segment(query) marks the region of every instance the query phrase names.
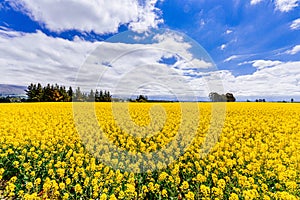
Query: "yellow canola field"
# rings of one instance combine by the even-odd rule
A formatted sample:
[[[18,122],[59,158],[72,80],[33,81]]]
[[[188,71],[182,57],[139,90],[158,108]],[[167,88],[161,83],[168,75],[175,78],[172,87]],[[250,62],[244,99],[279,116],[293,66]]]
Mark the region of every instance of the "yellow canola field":
[[[95,111],[84,113],[87,103],[51,103],[27,103],[25,104],[0,104],[0,199],[169,199],[300,199],[300,104],[268,103],[228,103],[224,104],[200,103],[163,103],[159,104],[145,103],[95,103]],[[215,113],[211,111],[215,105]]]

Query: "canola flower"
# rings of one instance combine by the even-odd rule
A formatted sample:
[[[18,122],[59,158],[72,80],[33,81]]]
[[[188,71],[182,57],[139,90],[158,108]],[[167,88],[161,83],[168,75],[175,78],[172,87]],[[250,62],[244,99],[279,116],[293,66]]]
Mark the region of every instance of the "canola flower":
[[[181,113],[181,105],[176,103],[150,104],[129,104],[129,115],[123,112],[125,104],[117,103],[114,112],[111,103],[95,103],[95,114],[104,134],[91,134],[92,127],[88,126],[89,118],[81,122],[86,125],[84,138],[79,132],[74,121],[71,103],[31,103],[26,104],[0,104],[0,199],[136,199],[290,199],[300,199],[300,104],[252,103],[226,103],[226,117],[220,138],[206,137],[211,124],[211,103],[184,103],[186,107],[195,108],[195,104],[199,109],[199,121],[189,117],[193,116],[193,109],[187,109],[188,113]],[[119,154],[111,150],[108,142],[135,156],[138,161],[131,165],[126,154]],[[208,155],[200,156],[205,138],[214,145]],[[164,148],[169,142],[173,142],[170,149],[156,154],[148,154]],[[100,160],[104,158],[109,159],[110,167]],[[140,173],[134,173],[128,168],[140,170]],[[185,150],[181,148],[189,144]],[[163,165],[165,160],[169,165]],[[186,116],[182,122],[182,115]],[[104,137],[109,139],[103,142]]]

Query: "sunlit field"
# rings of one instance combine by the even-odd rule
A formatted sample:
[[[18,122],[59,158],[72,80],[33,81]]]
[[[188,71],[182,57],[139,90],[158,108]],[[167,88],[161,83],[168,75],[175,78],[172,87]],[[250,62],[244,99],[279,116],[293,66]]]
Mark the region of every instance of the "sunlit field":
[[[300,104],[268,103],[226,103],[225,120],[217,123],[223,126],[219,137],[215,132],[211,109],[213,104],[209,103],[163,103],[159,104],[145,103],[107,103],[95,103],[95,112],[75,124],[72,103],[22,103],[18,104],[0,104],[0,199],[166,199],[292,199],[300,199]],[[112,147],[124,152],[129,152],[130,156],[136,155],[137,160],[136,164],[130,164],[130,157],[120,155]],[[88,126],[92,116],[99,124],[99,130]],[[155,158],[148,154],[164,149],[171,143],[169,150],[157,154]],[[204,141],[208,141],[213,147],[207,151],[202,150]],[[215,135],[211,138],[210,129]],[[129,109],[129,114],[123,111]],[[81,103],[83,110],[85,103]]]

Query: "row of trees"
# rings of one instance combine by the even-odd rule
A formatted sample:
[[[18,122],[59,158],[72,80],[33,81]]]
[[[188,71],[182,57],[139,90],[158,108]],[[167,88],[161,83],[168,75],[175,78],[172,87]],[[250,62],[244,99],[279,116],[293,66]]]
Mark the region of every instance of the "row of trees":
[[[236,100],[232,93],[220,94],[219,94],[216,92],[211,92],[209,95],[210,100],[214,102],[235,102]]]
[[[101,102],[110,102],[112,98],[109,91],[96,90],[95,93],[92,89],[89,93],[85,93],[81,91],[79,86],[74,92],[73,87],[69,87],[67,90],[65,86],[60,86],[57,84],[53,85],[47,84],[48,85],[43,87],[40,83],[36,84],[31,83],[27,88],[27,90],[25,90],[27,97],[28,95],[28,100],[26,101],[35,102],[66,102],[77,101],[81,102],[86,101],[94,102],[92,101]]]
[[[5,97],[0,97],[0,103],[10,103],[11,101],[9,96]]]

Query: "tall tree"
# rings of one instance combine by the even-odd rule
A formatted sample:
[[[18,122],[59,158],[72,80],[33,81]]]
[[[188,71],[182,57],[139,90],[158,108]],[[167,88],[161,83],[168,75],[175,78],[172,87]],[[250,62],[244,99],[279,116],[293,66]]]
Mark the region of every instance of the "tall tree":
[[[81,92],[80,87],[77,87],[76,91],[75,89],[75,99],[74,100],[79,102],[83,102],[84,100],[84,94]]]
[[[72,101],[73,99],[73,94],[74,96],[73,91],[73,90],[71,86],[70,86],[68,90],[68,93],[69,101]]]
[[[28,96],[28,101],[33,101],[34,95],[35,97],[35,92],[33,90],[34,87],[32,82],[27,88],[25,91],[27,96]]]
[[[95,101],[95,94],[93,90],[91,88],[91,90],[88,96],[88,101],[91,102]]]

